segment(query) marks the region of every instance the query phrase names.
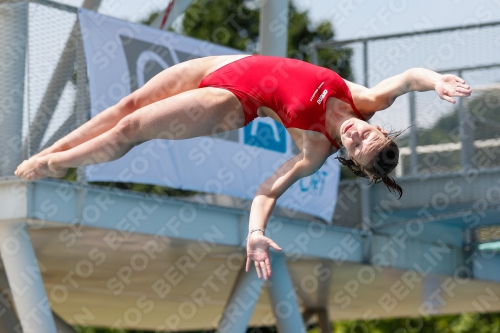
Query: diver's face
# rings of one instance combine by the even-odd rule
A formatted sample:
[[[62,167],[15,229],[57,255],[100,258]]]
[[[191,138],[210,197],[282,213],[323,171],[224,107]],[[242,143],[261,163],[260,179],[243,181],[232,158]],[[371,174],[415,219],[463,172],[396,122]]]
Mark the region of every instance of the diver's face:
[[[378,126],[373,126],[368,123],[357,118],[351,118],[343,122],[340,128],[341,136],[341,140],[348,153],[350,159],[354,160],[359,165],[364,165],[369,162],[378,150],[377,148],[384,144],[386,140],[387,133]]]

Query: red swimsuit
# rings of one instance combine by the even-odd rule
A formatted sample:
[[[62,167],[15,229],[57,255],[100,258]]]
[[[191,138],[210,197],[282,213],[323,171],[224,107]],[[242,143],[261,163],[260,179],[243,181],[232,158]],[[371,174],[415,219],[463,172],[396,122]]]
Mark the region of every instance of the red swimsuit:
[[[285,127],[316,131],[324,134],[334,147],[340,149],[339,145],[330,137],[325,128],[326,101],[330,97],[335,97],[351,105],[352,109],[360,119],[364,119],[354,105],[350,91],[345,82],[339,75],[332,71],[300,60],[269,56],[248,56],[233,62],[222,67],[210,74],[201,81],[199,87],[216,87],[225,89],[232,92],[240,101],[245,113],[245,125],[257,117],[257,109],[261,106],[266,106],[277,113]]]

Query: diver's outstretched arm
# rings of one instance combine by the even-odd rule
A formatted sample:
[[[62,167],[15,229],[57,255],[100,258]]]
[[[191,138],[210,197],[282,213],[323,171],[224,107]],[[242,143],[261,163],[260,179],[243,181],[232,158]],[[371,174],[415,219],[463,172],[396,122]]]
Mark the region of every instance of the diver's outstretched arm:
[[[371,105],[370,109],[376,111],[385,109],[391,105],[397,97],[412,91],[424,92],[423,91],[435,90],[440,98],[455,104],[455,100],[451,97],[461,97],[470,96],[471,92],[470,86],[466,84],[462,78],[450,74],[442,75],[431,70],[420,68],[413,68],[400,74],[384,80],[372,88],[367,90],[365,100]]]
[[[259,231],[251,232],[253,230],[265,230],[269,218],[279,197],[294,183],[301,178],[311,175],[321,167],[330,154],[330,144],[325,138],[324,143],[318,142],[314,143],[315,149],[309,146],[313,143],[306,142],[303,151],[283,164],[271,177],[261,184],[252,203],[249,221],[249,234],[247,240],[247,254],[246,271],[248,272],[253,261],[259,278],[267,279],[272,275],[269,253],[270,246],[276,250],[281,251],[281,248],[271,239],[263,235],[263,232]]]

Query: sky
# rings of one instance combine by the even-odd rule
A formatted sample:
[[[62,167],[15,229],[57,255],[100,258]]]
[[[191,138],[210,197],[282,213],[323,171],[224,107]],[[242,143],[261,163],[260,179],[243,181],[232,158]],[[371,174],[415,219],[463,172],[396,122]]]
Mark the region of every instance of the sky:
[[[332,21],[336,32],[336,38],[341,40],[362,37],[415,31],[420,24],[424,23],[428,26],[436,28],[495,21],[500,21],[500,0],[339,0],[335,1],[329,0],[295,0],[296,5],[300,8],[309,9],[310,16],[313,21],[326,20]]]

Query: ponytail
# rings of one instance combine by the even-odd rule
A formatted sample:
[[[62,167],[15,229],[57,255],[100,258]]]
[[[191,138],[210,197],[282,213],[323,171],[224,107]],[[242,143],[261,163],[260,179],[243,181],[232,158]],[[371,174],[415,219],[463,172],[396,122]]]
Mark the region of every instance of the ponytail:
[[[385,184],[389,191],[390,192],[394,192],[400,195],[398,199],[400,199],[403,193],[403,189],[401,187],[392,177],[388,175],[385,175],[381,177],[381,181]]]

